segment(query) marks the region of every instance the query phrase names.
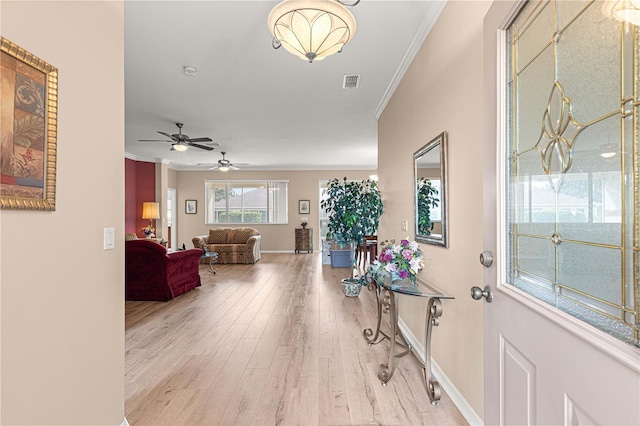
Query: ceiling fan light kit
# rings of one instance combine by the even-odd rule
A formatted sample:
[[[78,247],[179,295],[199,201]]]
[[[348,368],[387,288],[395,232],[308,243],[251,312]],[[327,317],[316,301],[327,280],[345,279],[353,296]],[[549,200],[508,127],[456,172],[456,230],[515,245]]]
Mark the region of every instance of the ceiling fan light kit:
[[[268,25],[273,38],[273,47],[277,49],[282,45],[288,51],[304,60],[311,62],[322,59],[340,51],[354,36],[356,29],[356,21],[351,12],[346,8],[344,3],[337,0],[284,0],[273,8],[268,18]],[[360,0],[356,0],[351,6],[355,6]]]
[[[171,135],[165,132],[159,131],[157,132],[171,140],[138,140],[142,142],[168,142],[173,143],[169,151],[178,151],[182,152],[187,150],[190,147],[194,147],[209,151],[213,150],[213,147],[200,144],[197,142],[210,142],[214,141],[210,137],[190,138],[187,134],[182,134],[181,130],[183,126],[183,123],[175,123],[179,130],[179,133]]]
[[[229,160],[225,158],[226,152],[221,152],[221,153],[223,157],[221,160],[218,160],[218,164],[208,169],[209,170],[218,170],[224,172],[231,170],[239,170],[239,165],[250,165],[247,163],[240,163],[232,164]]]

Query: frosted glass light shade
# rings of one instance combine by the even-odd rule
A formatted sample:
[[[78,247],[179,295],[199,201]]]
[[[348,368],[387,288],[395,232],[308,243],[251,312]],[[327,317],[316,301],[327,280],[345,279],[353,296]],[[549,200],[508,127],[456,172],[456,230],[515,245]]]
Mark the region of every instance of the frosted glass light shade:
[[[273,8],[268,18],[269,29],[274,38],[279,41],[286,50],[304,60],[320,60],[339,51],[352,39],[356,29],[355,18],[347,8],[335,0],[284,0]]]
[[[178,151],[182,152],[187,150],[188,149],[188,145],[181,143],[176,143],[172,145],[172,149]]]
[[[155,202],[144,202],[143,204],[142,219],[159,219],[159,203]]]

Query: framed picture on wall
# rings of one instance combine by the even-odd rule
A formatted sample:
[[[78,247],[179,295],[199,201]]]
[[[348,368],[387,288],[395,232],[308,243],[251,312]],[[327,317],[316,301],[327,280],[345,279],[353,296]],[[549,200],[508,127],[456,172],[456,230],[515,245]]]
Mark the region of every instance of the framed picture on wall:
[[[309,214],[310,212],[310,200],[299,200],[299,214]]]
[[[0,208],[20,210],[55,210],[58,97],[58,69],[1,36],[0,38],[0,63],[2,63],[2,78],[0,82],[0,124],[0,173],[2,177],[2,190],[0,196]]]
[[[185,213],[188,214],[196,214],[197,212],[197,200],[186,200],[185,203]]]

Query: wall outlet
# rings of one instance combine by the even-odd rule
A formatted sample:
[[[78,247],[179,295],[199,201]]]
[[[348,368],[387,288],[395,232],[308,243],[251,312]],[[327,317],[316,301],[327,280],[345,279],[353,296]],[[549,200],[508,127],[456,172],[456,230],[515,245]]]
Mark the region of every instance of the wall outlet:
[[[408,230],[408,220],[402,220],[401,225],[401,229],[403,232],[407,232]]]

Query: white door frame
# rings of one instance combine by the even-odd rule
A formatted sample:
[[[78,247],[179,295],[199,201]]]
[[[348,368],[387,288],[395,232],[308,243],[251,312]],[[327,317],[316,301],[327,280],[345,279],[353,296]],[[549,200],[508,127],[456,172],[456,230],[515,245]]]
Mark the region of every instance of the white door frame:
[[[175,188],[168,188],[167,195],[168,198],[171,202],[171,216],[172,220],[171,229],[171,241],[169,242],[169,246],[174,249],[178,248],[177,247],[177,228],[178,230],[177,221],[177,193]]]

